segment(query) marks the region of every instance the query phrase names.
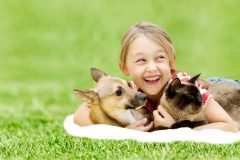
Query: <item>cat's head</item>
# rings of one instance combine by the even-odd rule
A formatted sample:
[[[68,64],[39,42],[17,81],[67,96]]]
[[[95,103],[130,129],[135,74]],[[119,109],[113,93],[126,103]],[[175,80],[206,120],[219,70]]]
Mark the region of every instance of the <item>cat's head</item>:
[[[193,77],[189,80],[185,82],[181,82],[179,78],[174,79],[169,85],[165,91],[165,99],[167,103],[168,110],[170,110],[173,112],[178,112],[183,111],[188,114],[195,114],[199,113],[202,109],[202,97],[199,90],[195,85],[195,81],[197,80],[200,75],[200,74]]]

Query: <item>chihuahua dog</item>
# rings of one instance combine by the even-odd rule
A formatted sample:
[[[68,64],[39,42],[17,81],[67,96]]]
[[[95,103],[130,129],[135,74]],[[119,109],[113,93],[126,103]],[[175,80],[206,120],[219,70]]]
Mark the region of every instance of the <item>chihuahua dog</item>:
[[[82,90],[75,90],[76,95],[80,97],[89,104],[91,109],[90,113],[90,117],[94,124],[105,124],[117,126],[124,127],[138,120],[145,118],[151,119],[152,113],[145,107],[144,107],[147,99],[147,95],[143,93],[137,92],[133,90],[129,87],[128,82],[122,79],[115,77],[113,77],[95,68],[91,68],[91,75],[94,81],[98,82],[97,83],[96,87],[92,89]]]

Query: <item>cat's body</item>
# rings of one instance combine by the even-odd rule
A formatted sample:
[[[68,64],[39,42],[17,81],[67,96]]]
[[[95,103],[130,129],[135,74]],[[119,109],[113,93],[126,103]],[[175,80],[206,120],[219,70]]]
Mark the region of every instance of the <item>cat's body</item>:
[[[234,86],[230,84],[226,83],[209,83],[208,87],[208,91],[213,97],[223,108],[230,116],[231,118],[240,124],[240,87]]]

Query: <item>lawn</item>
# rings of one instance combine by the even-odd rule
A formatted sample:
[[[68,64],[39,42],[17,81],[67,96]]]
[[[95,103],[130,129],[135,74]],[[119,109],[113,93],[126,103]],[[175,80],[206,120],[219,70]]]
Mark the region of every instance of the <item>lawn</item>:
[[[74,96],[73,89],[80,88],[88,88],[94,85],[89,73],[89,67],[97,67],[113,75],[128,79],[122,75],[118,67],[121,37],[129,26],[140,21],[149,21],[160,25],[168,32],[174,43],[177,53],[177,68],[193,74],[201,73],[202,78],[217,76],[240,79],[240,67],[239,63],[240,57],[240,30],[239,11],[240,1],[234,0],[213,1],[204,0],[188,1],[166,0],[160,1],[128,0],[116,1],[106,0],[84,1],[70,0],[66,1],[60,0],[20,0],[0,0],[0,159],[240,159],[240,142],[227,145],[213,145],[201,143],[185,142],[163,143],[141,143],[131,140],[118,141],[108,140],[94,140],[86,138],[79,138],[68,136],[63,128],[64,118],[76,110],[81,101]]]

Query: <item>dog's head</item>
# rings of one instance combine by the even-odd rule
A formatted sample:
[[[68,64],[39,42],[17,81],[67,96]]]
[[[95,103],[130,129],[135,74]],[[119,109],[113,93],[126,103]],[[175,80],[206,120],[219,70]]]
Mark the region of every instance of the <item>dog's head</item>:
[[[91,73],[93,80],[97,82],[97,86],[93,89],[85,90],[75,90],[77,96],[79,96],[85,101],[90,104],[90,105],[99,107],[103,110],[109,114],[117,112],[123,112],[127,110],[135,109],[144,105],[147,99],[147,95],[143,93],[137,92],[131,89],[129,86],[127,81],[116,77],[113,77],[95,68],[91,68]]]

